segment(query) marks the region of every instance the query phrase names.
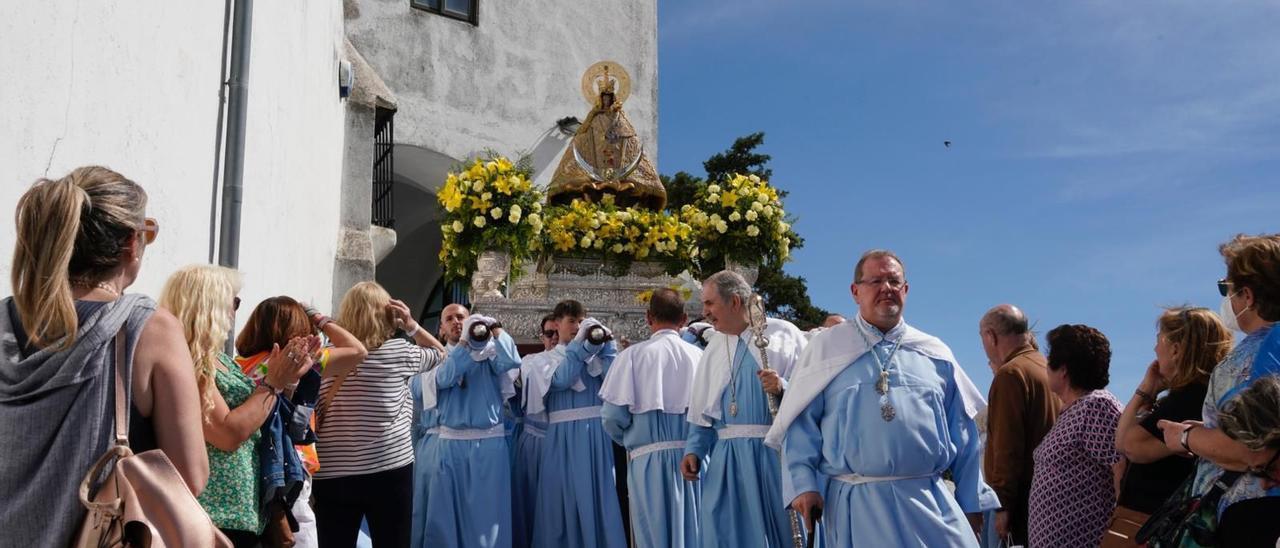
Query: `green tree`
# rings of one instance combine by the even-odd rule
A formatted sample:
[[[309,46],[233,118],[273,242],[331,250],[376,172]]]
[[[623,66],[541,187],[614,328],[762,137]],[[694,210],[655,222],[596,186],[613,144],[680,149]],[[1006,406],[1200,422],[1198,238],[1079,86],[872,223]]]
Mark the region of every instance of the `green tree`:
[[[670,176],[662,175],[661,179],[667,191],[667,208],[677,213],[683,205],[692,203],[695,193],[710,181],[725,180],[734,173],[753,174],[770,181],[773,172],[768,166],[771,156],[754,151],[764,143],[764,132],[758,132],[736,139],[728,150],[712,155],[703,165],[707,177],[699,177],[682,171]],[[829,312],[812,304],[808,294],[806,280],[802,277],[789,275],[783,269],[782,260],[770,259],[761,265],[755,289],[764,299],[768,313],[792,322],[804,330],[820,325]],[[723,258],[713,258],[713,264],[704,264],[702,268],[705,274],[723,269]],[[800,249],[804,244],[804,240],[792,230],[791,249]],[[786,197],[786,191],[775,184],[781,196]]]

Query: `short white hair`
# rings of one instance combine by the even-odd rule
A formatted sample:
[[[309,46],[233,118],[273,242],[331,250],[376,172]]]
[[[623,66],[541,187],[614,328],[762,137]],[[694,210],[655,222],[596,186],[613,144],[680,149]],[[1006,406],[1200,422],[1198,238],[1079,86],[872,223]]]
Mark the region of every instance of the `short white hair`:
[[[753,292],[749,283],[738,273],[728,270],[723,270],[708,277],[704,283],[712,286],[723,300],[727,303],[731,302],[734,296],[738,297],[744,306],[748,303]]]

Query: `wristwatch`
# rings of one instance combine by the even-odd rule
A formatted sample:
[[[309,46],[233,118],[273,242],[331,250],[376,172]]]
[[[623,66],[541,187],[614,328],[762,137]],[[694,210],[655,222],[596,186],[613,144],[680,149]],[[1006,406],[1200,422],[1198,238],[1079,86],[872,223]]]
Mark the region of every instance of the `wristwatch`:
[[[1196,455],[1189,446],[1189,434],[1192,430],[1196,428],[1197,426],[1193,424],[1181,432],[1180,438],[1180,442],[1184,450],[1191,455]]]

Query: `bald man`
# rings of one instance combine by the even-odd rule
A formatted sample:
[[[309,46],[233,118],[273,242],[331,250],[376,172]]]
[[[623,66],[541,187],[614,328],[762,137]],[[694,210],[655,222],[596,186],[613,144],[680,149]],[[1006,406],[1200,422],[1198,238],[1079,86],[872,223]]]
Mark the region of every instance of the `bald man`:
[[[994,376],[988,395],[987,441],[984,454],[984,474],[988,483],[996,492],[1002,504],[995,514],[995,531],[1002,539],[1011,534],[1015,545],[1027,545],[1028,500],[1033,472],[1032,453],[1053,425],[1062,403],[1049,389],[1045,356],[1038,351],[1025,314],[1014,305],[1003,304],[992,308],[982,318],[979,325],[982,344]]]
[[[435,378],[438,373],[438,367],[411,378],[410,386],[414,404],[415,426],[413,430],[415,458],[414,471],[414,493],[412,513],[411,546],[418,548],[426,547],[425,534],[427,500],[431,483],[439,467],[438,455],[440,416],[436,407]],[[449,304],[441,313],[439,339],[446,344],[446,358],[460,340],[463,321],[470,315],[468,309],[460,304]],[[424,385],[431,389],[424,399]]]

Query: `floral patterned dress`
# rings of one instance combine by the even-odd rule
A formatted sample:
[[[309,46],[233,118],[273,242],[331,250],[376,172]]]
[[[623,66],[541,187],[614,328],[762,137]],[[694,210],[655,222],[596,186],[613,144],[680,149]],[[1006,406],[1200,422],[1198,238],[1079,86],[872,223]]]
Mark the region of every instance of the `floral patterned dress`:
[[[1116,397],[1106,390],[1096,390],[1083,395],[1062,410],[1057,421],[1033,453],[1034,468],[1029,507],[1029,546],[1037,548],[1050,547],[1099,547],[1116,503],[1112,466],[1121,458],[1115,447],[1115,434],[1122,408]]]
[[[261,435],[256,429],[252,435],[235,450],[228,453],[206,442],[210,471],[207,486],[198,499],[216,526],[222,529],[260,533],[262,529],[258,509],[258,478],[260,466],[256,450],[257,443]],[[229,408],[233,409],[243,404],[251,395],[255,386],[253,382],[229,356],[219,354],[221,367],[216,368],[215,379],[216,386]]]

